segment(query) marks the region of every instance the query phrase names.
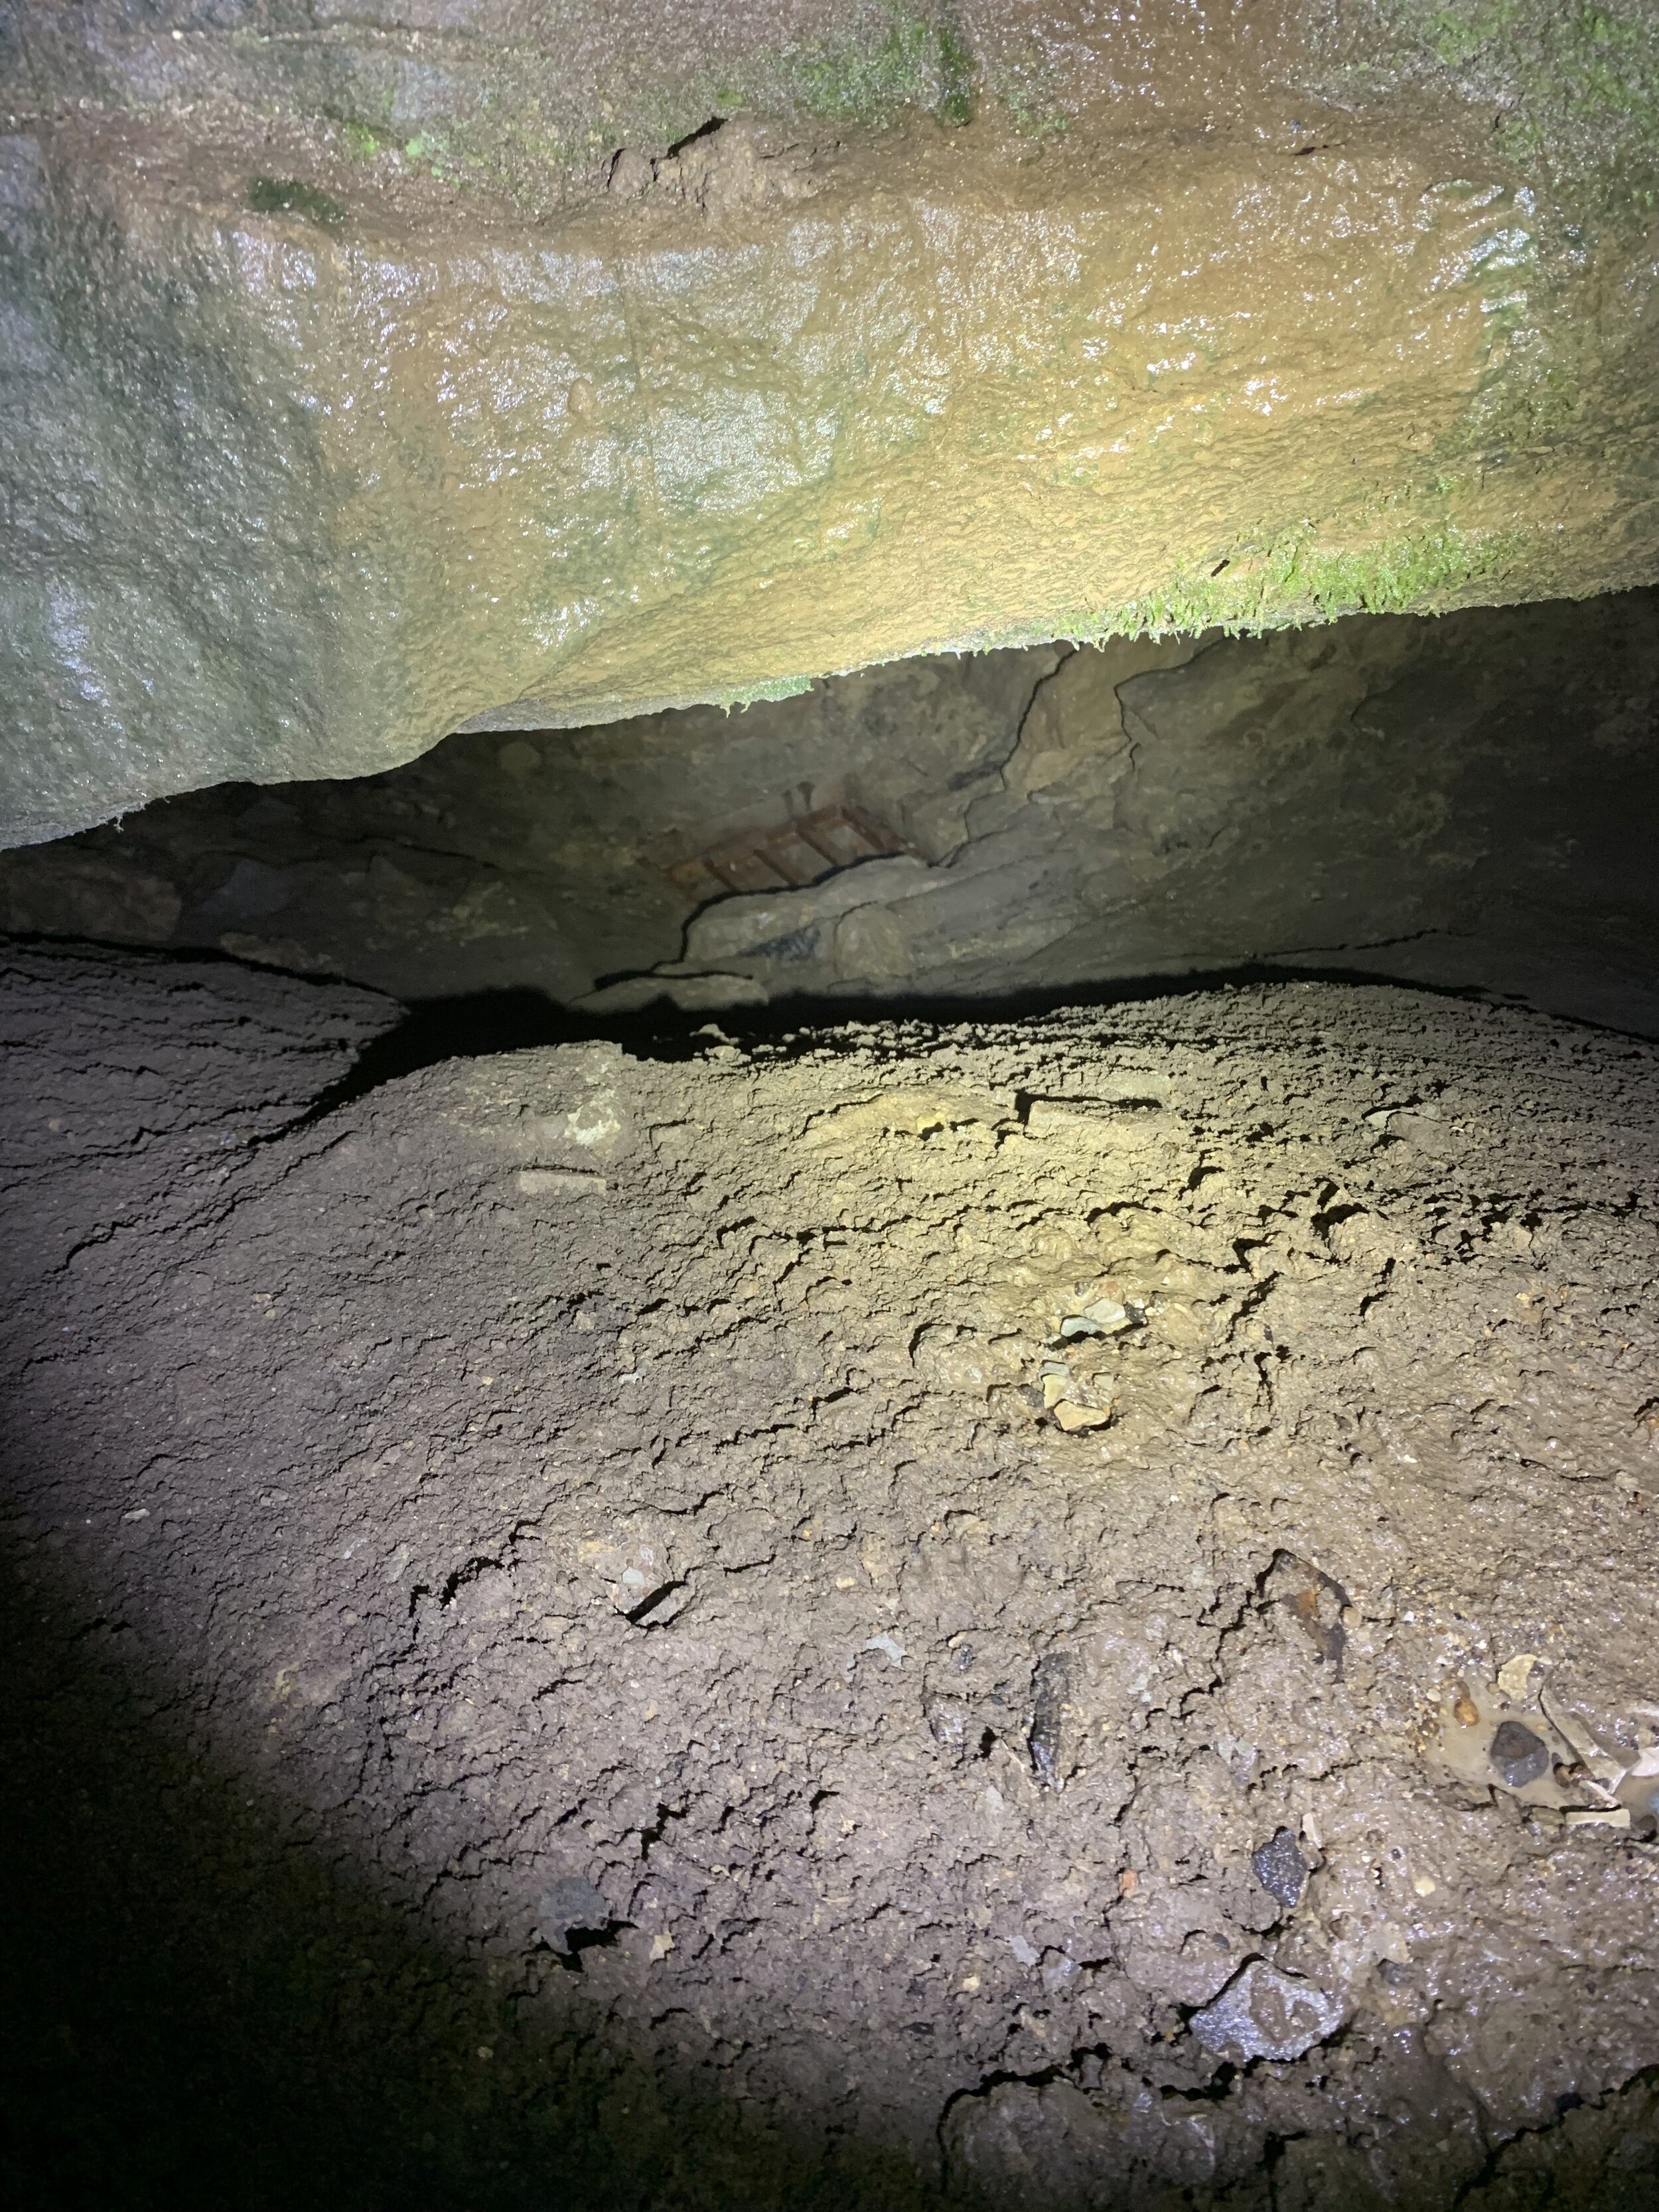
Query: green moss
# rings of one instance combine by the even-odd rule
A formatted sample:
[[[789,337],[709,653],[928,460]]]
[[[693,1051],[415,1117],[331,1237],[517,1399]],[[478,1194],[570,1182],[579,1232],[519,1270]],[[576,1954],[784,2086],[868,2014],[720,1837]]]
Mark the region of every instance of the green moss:
[[[1569,365],[1558,363],[1537,366],[1528,373],[1499,381],[1473,405],[1446,449],[1452,453],[1510,452],[1532,453],[1559,440],[1570,428],[1586,404],[1580,380]]]
[[[511,171],[504,157],[511,149],[511,143],[481,153],[475,145],[472,134],[464,131],[428,129],[405,142],[401,150],[406,159],[441,182],[453,185],[488,181],[510,187]]]
[[[948,11],[941,16],[937,30],[939,91],[936,111],[941,121],[954,127],[964,126],[973,119],[976,70],[972,52],[953,14]]]
[[[829,118],[877,125],[890,122],[905,107],[929,108],[948,125],[963,125],[972,118],[976,71],[974,58],[955,16],[948,8],[931,18],[896,5],[890,12],[885,33],[874,43],[844,37],[799,50],[786,66],[793,102],[806,112]]]
[[[246,204],[252,211],[262,214],[293,213],[321,228],[335,228],[345,220],[346,208],[327,192],[295,179],[255,176],[247,180]]]
[[[1051,99],[1018,79],[1009,79],[1000,88],[1000,100],[1021,135],[1039,143],[1066,133],[1071,119]]]
[[[1452,7],[1439,0],[1373,0],[1376,9],[1408,57],[1413,51],[1453,76],[1458,89],[1503,109],[1502,137],[1515,153],[1543,158],[1563,173],[1659,163],[1659,12],[1650,0],[1603,0],[1603,4],[1563,4],[1563,0],[1474,0]]]
[[[1080,619],[1074,634],[1083,638],[1194,633],[1218,629],[1231,634],[1251,634],[1357,613],[1429,612],[1472,586],[1498,584],[1513,566],[1520,548],[1513,535],[1468,533],[1449,524],[1435,531],[1404,532],[1377,545],[1354,550],[1322,550],[1308,528],[1284,533],[1259,551],[1248,550],[1218,562],[1211,571],[1181,574],[1166,586],[1105,613]]]
[[[1428,41],[1437,58],[1449,68],[1466,65],[1494,40],[1510,30],[1516,13],[1512,0],[1487,0],[1487,5],[1476,4],[1456,9],[1437,6],[1425,27]]]
[[[775,679],[741,689],[725,696],[716,702],[728,708],[741,708],[764,701],[778,701],[804,695],[811,690],[814,679],[809,676]]]
[[[988,88],[1023,137],[1039,143],[1067,131],[1072,119],[1063,103],[1066,79],[1053,57],[1032,42],[1002,52],[988,80]]]
[[[732,71],[695,72],[654,93],[619,85],[597,102],[574,106],[556,54],[537,43],[507,47],[483,39],[429,108],[422,90],[386,65],[365,66],[349,45],[284,40],[258,47],[260,70],[281,87],[280,111],[328,124],[349,157],[366,161],[394,151],[449,185],[489,186],[528,210],[545,211],[565,203],[572,175],[621,144],[659,150],[693,133],[715,114],[816,115],[834,122],[887,126],[908,109],[932,112],[945,125],[966,125],[974,114],[981,73],[952,0],[868,0],[840,29],[816,41],[753,52]]]

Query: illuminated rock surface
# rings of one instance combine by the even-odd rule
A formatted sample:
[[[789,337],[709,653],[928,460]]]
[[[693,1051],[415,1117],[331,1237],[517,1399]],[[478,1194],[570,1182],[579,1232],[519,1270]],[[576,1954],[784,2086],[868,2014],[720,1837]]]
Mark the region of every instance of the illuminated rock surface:
[[[684,701],[755,697],[882,659],[940,648],[1589,592],[1655,574],[1655,43],[1650,9],[1375,5],[1147,6],[1127,26],[1060,3],[908,11],[829,0],[698,11],[500,0],[163,0],[144,6],[27,0],[8,18],[3,143],[6,673],[0,838],[39,841],[203,783],[363,773],[409,758],[469,720],[499,727],[578,726]]]

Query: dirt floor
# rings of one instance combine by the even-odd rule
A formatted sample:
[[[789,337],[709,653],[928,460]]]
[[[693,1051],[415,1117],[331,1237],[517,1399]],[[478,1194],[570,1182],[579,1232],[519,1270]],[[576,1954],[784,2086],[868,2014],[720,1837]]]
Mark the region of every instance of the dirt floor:
[[[416,1066],[390,1000],[223,963],[31,946],[3,960],[0,1410],[7,1504],[5,2051],[15,2203],[137,2206],[1054,2208],[1644,2212],[1659,2201],[1659,1047],[1520,1012],[1386,987],[1285,984],[1144,1000],[1024,1021],[671,1034]]]

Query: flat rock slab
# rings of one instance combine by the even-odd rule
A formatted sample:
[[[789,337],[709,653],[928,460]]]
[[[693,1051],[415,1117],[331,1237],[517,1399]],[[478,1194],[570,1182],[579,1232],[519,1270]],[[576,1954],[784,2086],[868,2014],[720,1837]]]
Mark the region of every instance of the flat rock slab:
[[[168,2100],[252,2115],[234,2130],[240,2202],[355,2166],[433,2202],[647,2203],[1141,2203],[1265,2206],[1267,2148],[1292,2137],[1310,2189],[1486,2208],[1547,2172],[1649,2172],[1659,1865],[1642,1820],[1583,1822],[1655,1741],[1656,1223],[1659,1074],[1653,1048],[1528,1016],[1388,989],[1299,986],[1204,994],[1016,1024],[869,1025],[653,1060],[601,1044],[434,1066],[226,1147],[222,1127],[272,1084],[216,1053],[215,974],[284,1061],[307,986],[219,968],[182,1003],[173,964],[34,953],[12,967],[9,1001],[57,1018],[8,1059],[3,1451],[21,1605],[5,1718],[36,1900],[23,1985],[70,2030],[28,2039],[34,2152],[111,2182],[140,2098],[166,2174]],[[174,1049],[223,1100],[160,1160],[119,1052],[162,1002]],[[1505,1705],[1554,1758],[1555,1805],[1446,1765],[1441,1724],[1498,1707]],[[117,2017],[125,2057],[94,2082],[80,2057]],[[319,991],[323,1030],[370,1010]]]

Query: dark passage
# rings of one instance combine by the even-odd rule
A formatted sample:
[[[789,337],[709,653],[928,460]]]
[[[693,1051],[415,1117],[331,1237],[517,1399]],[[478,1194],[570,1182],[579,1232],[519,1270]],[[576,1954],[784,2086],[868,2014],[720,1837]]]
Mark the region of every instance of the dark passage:
[[[0,855],[0,925],[14,931],[214,951],[301,973],[338,975],[419,1001],[527,992],[603,1022],[651,1005],[704,1013],[785,1000],[976,1002],[1268,962],[1516,995],[1548,1012],[1659,1033],[1659,892],[1650,830],[1659,805],[1653,702],[1659,694],[1659,594],[1421,618],[1369,617],[1267,638],[1147,641],[894,664],[731,716],[707,708],[571,733],[456,737],[402,769],[363,781],[201,791],[60,844]]]

